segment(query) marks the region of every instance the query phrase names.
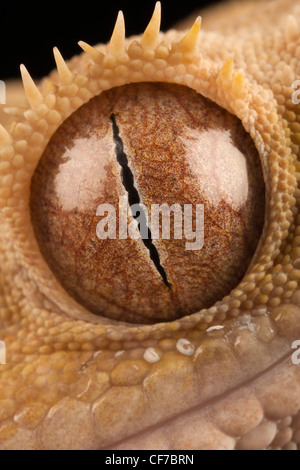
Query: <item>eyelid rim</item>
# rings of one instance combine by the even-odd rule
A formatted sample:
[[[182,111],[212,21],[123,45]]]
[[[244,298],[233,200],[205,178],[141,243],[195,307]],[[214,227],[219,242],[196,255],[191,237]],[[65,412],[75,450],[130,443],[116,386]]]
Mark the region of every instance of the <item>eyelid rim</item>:
[[[281,205],[284,194],[289,198],[289,205],[293,207],[293,193],[296,188],[296,179],[287,171],[275,171],[271,179],[270,174],[276,160],[289,157],[290,151],[288,145],[278,152],[278,146],[272,148],[273,140],[267,142],[264,138],[264,125],[276,124],[276,143],[279,137],[286,140],[283,123],[277,113],[274,97],[260,86],[245,80],[242,70],[234,71],[234,59],[232,54],[220,65],[201,55],[199,42],[193,44],[194,49],[182,45],[182,41],[174,40],[174,31],[164,34],[160,33],[160,41],[155,49],[143,48],[141,41],[134,39],[125,40],[126,53],[113,55],[108,46],[92,48],[84,46],[89,55],[85,55],[84,65],[79,72],[79,59],[75,58],[66,63],[56,51],[61,73],[53,72],[50,80],[46,79],[37,88],[23,66],[24,85],[31,107],[13,125],[10,133],[0,128],[0,141],[2,135],[1,161],[7,163],[7,171],[1,174],[0,204],[6,222],[15,242],[15,248],[19,255],[21,264],[26,267],[28,274],[32,280],[38,281],[41,291],[53,300],[64,313],[72,311],[71,316],[103,327],[109,338],[116,340],[133,338],[138,334],[142,338],[164,335],[177,329],[190,329],[202,321],[209,326],[217,310],[216,306],[224,305],[236,308],[242,288],[265,269],[273,269],[274,257],[281,243],[281,235],[292,222],[292,216],[286,217],[287,211],[280,210],[272,215],[271,210],[275,203]],[[186,85],[240,118],[245,129],[250,133],[260,154],[267,191],[273,202],[267,209],[264,232],[250,268],[240,284],[225,298],[210,308],[173,322],[142,326],[136,326],[97,317],[72,300],[60,285],[41,256],[30,222],[29,201],[31,176],[50,138],[64,120],[90,99],[105,90],[128,83],[128,74],[131,82],[161,81]],[[30,145],[23,148],[20,144],[25,135]],[[10,186],[7,178],[11,173],[14,178]],[[265,117],[264,108],[270,112]]]

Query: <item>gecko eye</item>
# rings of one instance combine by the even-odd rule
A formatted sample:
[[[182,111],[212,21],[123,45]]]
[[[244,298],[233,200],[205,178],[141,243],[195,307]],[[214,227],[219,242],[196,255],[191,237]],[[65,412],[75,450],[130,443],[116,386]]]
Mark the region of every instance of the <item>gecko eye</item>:
[[[128,322],[147,323],[172,320],[211,306],[236,287],[248,268],[257,246],[264,222],[265,190],[259,156],[252,140],[236,117],[188,87],[163,83],[135,83],[106,90],[82,106],[61,125],[49,141],[32,178],[30,207],[32,223],[41,252],[56,277],[67,292],[86,308],[95,314]]]

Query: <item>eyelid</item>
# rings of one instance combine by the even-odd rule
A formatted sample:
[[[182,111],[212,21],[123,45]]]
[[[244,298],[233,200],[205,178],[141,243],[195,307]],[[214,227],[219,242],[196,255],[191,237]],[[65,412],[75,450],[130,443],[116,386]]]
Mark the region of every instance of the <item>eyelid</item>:
[[[32,280],[38,282],[40,289],[47,297],[51,297],[59,309],[65,312],[69,311],[76,318],[109,326],[113,338],[122,335],[114,322],[96,318],[70,298],[60,286],[41,257],[30,222],[29,205],[30,181],[35,168],[50,138],[63,121],[92,97],[107,89],[131,82],[150,81],[164,81],[188,86],[225,108],[240,118],[245,128],[251,135],[260,153],[267,188],[271,194],[292,194],[296,186],[296,179],[282,170],[280,182],[274,175],[270,180],[270,167],[275,160],[285,158],[287,152],[276,153],[261,134],[265,126],[277,119],[276,104],[260,85],[249,82],[240,70],[236,70],[232,53],[223,63],[216,63],[203,53],[198,38],[201,22],[197,19],[189,32],[178,39],[173,32],[158,35],[158,9],[156,8],[150,27],[154,32],[139,39],[124,40],[124,53],[122,39],[123,30],[122,17],[118,15],[117,28],[109,45],[93,48],[84,43],[80,43],[87,53],[82,57],[73,59],[67,64],[56,48],[55,55],[58,71],[51,73],[51,80],[45,80],[37,88],[23,65],[21,70],[25,90],[30,106],[24,113],[24,117],[17,120],[10,133],[1,127],[1,138],[3,145],[1,152],[2,161],[7,163],[7,171],[1,174],[1,206],[22,262]],[[210,324],[217,309],[213,307],[167,325],[166,329],[190,327],[202,321]],[[273,268],[274,254],[261,255],[258,248],[255,262],[241,284],[246,285],[263,269],[269,270]],[[267,240],[275,254],[281,242],[274,231],[270,231],[266,223],[260,246]],[[279,217],[278,231],[283,232],[292,220],[286,220],[282,209],[272,214],[267,207],[268,224]],[[286,139],[282,123],[278,121],[274,131],[282,140]],[[155,331],[159,333],[162,327],[155,325],[141,328],[145,335]],[[233,305],[238,305],[240,289],[236,288],[231,295]],[[29,146],[20,152],[19,143],[25,136]],[[135,332],[135,328],[123,326],[128,339],[128,331]],[[259,111],[265,108],[269,110],[268,116]],[[284,189],[278,192],[279,185]],[[288,181],[287,188],[282,187]]]

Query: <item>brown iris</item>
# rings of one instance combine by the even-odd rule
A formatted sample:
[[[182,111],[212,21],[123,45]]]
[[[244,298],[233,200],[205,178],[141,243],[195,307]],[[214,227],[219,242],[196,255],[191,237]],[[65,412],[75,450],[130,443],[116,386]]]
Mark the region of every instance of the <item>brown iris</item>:
[[[56,277],[71,296],[93,313],[128,322],[147,323],[171,320],[210,306],[227,294],[237,285],[247,269],[257,246],[264,220],[264,185],[259,158],[255,146],[237,118],[191,89],[179,85],[156,83],[140,83],[114,88],[99,95],[83,106],[64,122],[51,139],[41,158],[32,180],[31,197],[31,215],[36,237],[43,255]],[[155,208],[158,217],[156,226],[151,217]],[[166,225],[170,219],[170,238]],[[201,216],[204,210],[204,226]],[[160,212],[164,204],[164,215]]]

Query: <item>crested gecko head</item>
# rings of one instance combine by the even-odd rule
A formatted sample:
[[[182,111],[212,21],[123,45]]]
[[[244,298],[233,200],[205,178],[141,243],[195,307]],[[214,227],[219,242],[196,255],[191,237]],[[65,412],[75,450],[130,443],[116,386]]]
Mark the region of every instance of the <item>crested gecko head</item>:
[[[241,7],[229,5],[226,24],[218,15],[201,30],[201,18],[197,18],[189,30],[160,32],[160,3],[156,4],[152,19],[142,36],[125,39],[124,17],[120,12],[109,44],[94,46],[80,41],[84,53],[66,62],[56,47],[54,52],[57,68],[37,86],[23,65],[21,71],[27,104],[6,110],[9,120],[1,114],[0,137],[0,204],[1,210],[0,277],[0,353],[5,346],[6,364],[0,365],[0,449],[233,449],[296,448],[300,440],[300,368],[292,359],[294,342],[300,338],[300,318],[299,177],[300,109],[295,95],[296,81],[300,74],[300,8],[292,1],[277,0],[272,2],[246,3],[247,17]],[[155,119],[162,122],[167,134],[178,107],[183,108],[186,121],[176,118],[190,131],[185,141],[178,126],[161,145],[178,150],[189,139],[199,149],[209,144],[205,139],[197,143],[198,130],[209,129],[209,110],[213,110],[215,147],[209,150],[214,157],[229,121],[234,123],[227,131],[235,143],[239,138],[239,158],[252,152],[242,170],[255,163],[256,171],[250,178],[254,201],[248,213],[236,216],[243,226],[225,227],[232,239],[243,238],[256,223],[250,262],[248,253],[228,282],[222,281],[226,291],[218,289],[219,270],[202,293],[202,287],[210,272],[198,283],[197,259],[185,261],[181,254],[174,264],[168,265],[167,248],[154,252],[153,244],[139,246],[134,257],[142,256],[142,261],[123,278],[122,285],[145,267],[142,250],[150,256],[154,286],[145,284],[142,300],[133,301],[139,286],[125,285],[133,306],[128,318],[111,299],[116,287],[110,292],[101,287],[101,278],[92,278],[99,291],[84,286],[85,294],[78,294],[78,285],[91,274],[92,260],[80,269],[80,283],[72,279],[73,271],[79,273],[73,254],[74,242],[83,233],[61,234],[61,241],[70,239],[72,246],[55,241],[55,234],[63,225],[51,195],[57,190],[58,166],[71,161],[64,149],[95,134],[95,124],[104,141],[84,144],[82,151],[101,155],[105,187],[108,177],[116,187],[140,204],[136,195],[140,190],[147,202],[148,187],[142,173],[153,164],[153,155],[142,148],[145,142],[137,141],[130,105],[122,100],[123,90],[130,103],[145,102],[155,95],[153,108],[172,109],[172,116],[153,113],[151,119],[141,113],[140,125],[150,142],[159,139],[149,132]],[[211,198],[244,184],[239,175],[235,185],[226,173],[232,155],[236,156],[236,145],[217,169],[222,184],[210,186]],[[116,259],[109,267],[109,282],[115,286],[120,261]],[[66,203],[66,192],[81,184],[65,176],[61,185]],[[175,173],[174,186],[180,185],[179,158],[165,174]],[[105,276],[106,251],[96,251],[99,270]],[[236,264],[231,259],[242,251],[239,247],[226,258],[227,274]],[[145,155],[142,167],[138,158],[127,161],[136,148]],[[175,297],[169,298],[178,265],[179,279]],[[195,173],[198,155],[191,151],[190,166]],[[84,181],[92,172],[76,166]],[[197,112],[197,105],[205,109],[207,124]],[[209,300],[203,304],[194,298],[199,292]],[[204,165],[197,173],[201,182],[206,173]],[[196,190],[191,182],[188,187],[192,201]],[[144,298],[151,299],[150,320]],[[77,229],[83,222],[72,214]],[[181,300],[180,287],[188,284]],[[226,241],[219,253],[226,256]],[[115,155],[114,165],[110,161],[109,152]],[[89,216],[90,223],[96,227],[96,219]],[[55,219],[51,243],[51,221]],[[228,143],[222,141],[221,153]],[[258,212],[265,202],[265,212]],[[156,316],[158,302],[161,314]],[[189,262],[188,274],[183,270]]]

